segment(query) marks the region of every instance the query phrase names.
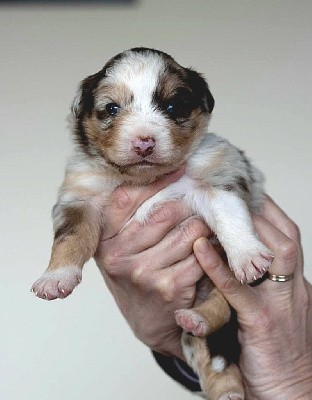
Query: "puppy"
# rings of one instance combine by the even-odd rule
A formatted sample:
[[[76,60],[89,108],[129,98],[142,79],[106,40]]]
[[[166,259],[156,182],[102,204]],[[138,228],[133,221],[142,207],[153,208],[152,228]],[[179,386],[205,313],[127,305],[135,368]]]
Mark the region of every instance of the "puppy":
[[[239,281],[249,283],[261,277],[271,264],[273,254],[258,240],[253,228],[250,213],[259,211],[263,199],[262,176],[250,163],[243,153],[224,139],[208,132],[207,128],[214,105],[214,99],[203,77],[193,70],[182,67],[169,55],[160,51],[144,48],[135,48],[117,55],[108,62],[101,71],[83,80],[73,102],[71,117],[72,132],[77,144],[73,155],[68,161],[64,181],[59,191],[57,202],[53,209],[54,230],[55,234],[50,263],[45,273],[34,284],[32,289],[38,297],[49,300],[67,297],[81,280],[83,264],[95,254],[99,240],[101,229],[105,229],[105,204],[109,202],[111,193],[122,183],[147,185],[165,174],[175,170],[182,164],[186,164],[186,171],[183,177],[145,202],[137,211],[134,218],[143,223],[158,204],[173,199],[181,199],[211,227],[226,252],[229,266]],[[221,332],[231,319],[231,310],[222,295],[209,282],[206,301],[191,310],[178,310],[175,316],[178,324],[193,336],[182,334],[182,343],[186,359],[198,375],[204,395],[210,400],[243,399],[244,394],[241,377],[237,366],[215,352],[213,345],[209,350],[209,339]]]

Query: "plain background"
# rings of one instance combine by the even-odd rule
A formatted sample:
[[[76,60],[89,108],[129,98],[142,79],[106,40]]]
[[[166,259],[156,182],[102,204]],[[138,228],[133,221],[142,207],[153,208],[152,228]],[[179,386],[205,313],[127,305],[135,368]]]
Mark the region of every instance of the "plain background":
[[[263,1],[143,0],[132,7],[106,7],[98,4],[86,7],[71,5],[56,6],[0,6],[1,75],[0,106],[1,120],[0,165],[1,187],[1,230],[0,347],[0,398],[7,400],[81,400],[126,399],[130,400],[187,399],[193,396],[174,383],[157,368],[147,348],[136,340],[118,311],[93,262],[85,268],[83,283],[67,300],[47,303],[34,297],[29,291],[30,286],[44,270],[48,261],[52,236],[50,213],[62,177],[66,157],[70,150],[70,142],[65,120],[77,85],[82,78],[99,70],[110,57],[125,49],[141,45],[160,49],[173,55],[182,65],[194,67],[207,77],[216,101],[211,130],[227,138],[243,149],[266,176],[268,192],[300,226],[305,256],[307,277],[312,280],[312,223],[310,199],[312,194],[311,152],[312,10],[312,1]]]

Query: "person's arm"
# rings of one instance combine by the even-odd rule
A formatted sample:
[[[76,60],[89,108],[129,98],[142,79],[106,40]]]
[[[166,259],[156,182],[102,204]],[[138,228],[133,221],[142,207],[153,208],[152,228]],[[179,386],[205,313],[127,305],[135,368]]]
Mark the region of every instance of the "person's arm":
[[[177,201],[162,206],[144,227],[133,221],[120,232],[122,227],[142,201],[160,188],[150,186],[148,196],[145,189],[124,188],[122,194],[128,196],[128,201],[121,202],[123,207],[112,205],[110,216],[111,233],[101,241],[97,256],[97,262],[120,309],[137,337],[150,348],[158,352],[175,358],[183,369],[183,356],[180,343],[180,329],[175,325],[174,310],[192,306],[196,289],[196,284],[203,274],[202,267],[237,311],[240,325],[239,339],[242,346],[241,365],[248,399],[308,399],[312,390],[312,331],[311,286],[303,279],[301,251],[297,230],[294,225],[272,201],[267,200],[263,217],[254,217],[257,231],[263,241],[275,254],[272,271],[285,274],[296,269],[295,280],[287,283],[265,282],[256,287],[243,286],[237,282],[227,267],[206,240],[198,239],[212,234],[201,221],[190,217],[190,213]],[[184,385],[188,378],[180,379],[172,376]],[[194,248],[197,260],[194,256],[192,246],[196,242]],[[179,366],[171,363],[170,368]]]

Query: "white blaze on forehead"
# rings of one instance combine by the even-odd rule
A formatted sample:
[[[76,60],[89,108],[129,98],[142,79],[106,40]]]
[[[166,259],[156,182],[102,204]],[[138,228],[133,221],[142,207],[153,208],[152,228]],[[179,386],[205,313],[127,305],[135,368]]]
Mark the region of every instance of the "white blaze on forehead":
[[[159,54],[151,52],[145,53],[129,52],[114,64],[108,71],[105,81],[106,84],[123,84],[130,90],[133,95],[132,107],[136,110],[138,110],[143,113],[147,113],[151,111],[152,98],[159,81],[159,77],[165,70],[165,63],[163,59]]]

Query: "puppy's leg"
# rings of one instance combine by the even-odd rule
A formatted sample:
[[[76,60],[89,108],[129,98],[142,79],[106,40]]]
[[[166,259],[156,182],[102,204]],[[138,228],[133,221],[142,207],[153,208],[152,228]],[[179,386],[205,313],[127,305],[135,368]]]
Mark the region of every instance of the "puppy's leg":
[[[202,182],[199,185],[197,181],[187,176],[184,176],[176,182],[159,192],[142,204],[133,218],[143,223],[147,218],[151,211],[161,203],[174,199],[184,199],[188,206],[197,214],[201,216],[216,234],[227,255],[230,268],[232,269],[237,279],[242,282],[251,282],[261,277],[269,267],[273,259],[271,251],[264,246],[257,237],[254,231],[250,213],[244,200],[234,191],[228,191],[216,188],[208,183]]]
[[[181,326],[186,332],[190,332],[195,336],[203,337],[216,331],[229,321],[231,314],[230,308],[227,302],[219,290],[214,287],[210,292],[206,300],[197,306],[191,309],[180,309],[175,312],[176,323]]]
[[[98,244],[103,216],[102,211],[108,199],[110,194],[117,184],[114,186],[110,185],[106,177],[93,171],[81,171],[68,173],[60,190],[58,201],[53,209],[54,229],[55,233],[50,262],[46,272],[32,285],[32,290],[38,297],[49,300],[67,297],[81,280],[82,274],[82,270],[84,263],[94,255]]]
[[[100,215],[95,211],[85,205],[77,207],[64,206],[57,212],[62,214],[62,222],[55,231],[55,235],[50,262],[46,271],[33,285],[32,290],[38,297],[50,300],[67,297],[82,278],[82,267],[87,260],[92,257],[95,252],[99,240],[100,228]]]
[[[207,186],[207,188],[195,189],[193,193],[189,193],[185,196],[187,203],[193,205],[198,213],[204,218],[207,223],[216,234],[227,255],[230,268],[232,269],[237,279],[242,282],[251,282],[261,277],[271,264],[273,257],[272,252],[263,245],[255,234],[250,214],[246,204],[235,192],[226,191]]]
[[[211,357],[205,338],[191,337],[184,333],[182,335],[182,346],[184,354],[188,363],[198,375],[203,393],[208,400],[244,400],[244,390],[241,375],[237,366],[234,364],[227,365],[225,360],[222,356]]]

